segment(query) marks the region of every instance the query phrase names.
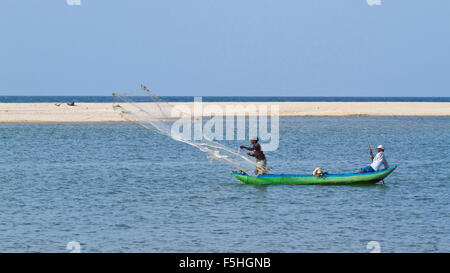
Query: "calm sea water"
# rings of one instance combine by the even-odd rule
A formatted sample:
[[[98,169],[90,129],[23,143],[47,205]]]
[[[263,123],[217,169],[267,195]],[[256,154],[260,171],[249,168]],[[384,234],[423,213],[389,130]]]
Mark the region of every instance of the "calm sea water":
[[[317,101],[334,102],[450,102],[450,97],[306,97],[260,96],[256,97],[252,96],[203,96],[202,100],[206,102],[268,102],[272,101],[285,102],[313,102]],[[114,102],[114,96],[0,96],[0,103],[5,103],[46,102]],[[194,96],[162,96],[161,99],[170,102],[190,102],[194,101]],[[151,101],[147,96],[129,96],[135,101],[145,102],[146,101]]]
[[[81,252],[229,252],[368,252],[366,246],[369,241],[378,241],[382,252],[450,252],[449,192],[450,188],[450,117],[430,118],[361,117],[356,118],[280,118],[280,149],[266,154],[273,172],[310,173],[318,165],[330,172],[344,172],[356,170],[370,162],[366,142],[385,144],[388,163],[399,163],[399,168],[380,185],[366,186],[304,186],[286,185],[264,186],[244,185],[230,175],[230,169],[219,162],[209,163],[200,151],[133,124],[0,124],[0,208],[0,252],[67,252],[66,246],[69,241],[81,242]],[[246,143],[236,140],[236,146]]]

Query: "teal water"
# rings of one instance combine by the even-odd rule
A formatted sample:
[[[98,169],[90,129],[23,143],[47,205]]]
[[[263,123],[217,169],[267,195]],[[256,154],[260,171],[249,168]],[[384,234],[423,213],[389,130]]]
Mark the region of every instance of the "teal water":
[[[262,186],[244,185],[230,175],[230,168],[219,162],[209,163],[200,151],[133,124],[0,124],[0,252],[68,252],[65,247],[70,240],[80,242],[82,252],[238,252],[370,252],[366,247],[369,241],[378,241],[382,252],[450,252],[449,190],[450,186],[450,118],[383,117],[325,118],[280,118],[280,148],[276,151],[266,153],[272,172],[309,173],[319,166],[330,172],[344,172],[353,171],[369,163],[367,140],[374,146],[382,142],[386,148],[386,157],[390,164],[399,163],[399,168],[380,185],[368,186],[300,186],[290,185]],[[234,141],[227,144],[243,145],[244,141]]]

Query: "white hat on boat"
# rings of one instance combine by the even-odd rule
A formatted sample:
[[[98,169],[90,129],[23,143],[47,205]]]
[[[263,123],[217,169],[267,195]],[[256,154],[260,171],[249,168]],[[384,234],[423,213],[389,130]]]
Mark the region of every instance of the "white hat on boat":
[[[255,136],[250,139],[250,140],[254,141],[258,141],[258,137]]]
[[[383,145],[379,145],[378,144],[377,149],[383,149],[384,151],[384,149]]]

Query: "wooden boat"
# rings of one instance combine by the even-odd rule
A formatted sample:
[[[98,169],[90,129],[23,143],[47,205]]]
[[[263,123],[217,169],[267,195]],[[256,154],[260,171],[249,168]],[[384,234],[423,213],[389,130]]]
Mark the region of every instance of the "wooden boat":
[[[374,172],[364,173],[353,173],[331,174],[325,174],[321,177],[317,177],[314,175],[290,174],[270,174],[254,176],[248,174],[242,171],[232,171],[232,174],[241,181],[247,184],[267,185],[272,184],[287,184],[310,185],[337,185],[372,184],[376,183],[384,179],[396,169],[398,165],[394,165],[386,169]]]

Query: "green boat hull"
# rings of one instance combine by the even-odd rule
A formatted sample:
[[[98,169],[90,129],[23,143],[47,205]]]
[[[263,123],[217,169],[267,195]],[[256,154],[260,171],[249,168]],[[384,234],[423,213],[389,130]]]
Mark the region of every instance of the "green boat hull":
[[[396,169],[398,165],[394,165],[387,169],[368,173],[362,173],[326,174],[320,178],[313,175],[278,174],[273,174],[253,176],[233,170],[231,174],[244,183],[248,184],[267,185],[273,184],[308,185],[347,185],[370,184],[376,183],[384,179]]]

